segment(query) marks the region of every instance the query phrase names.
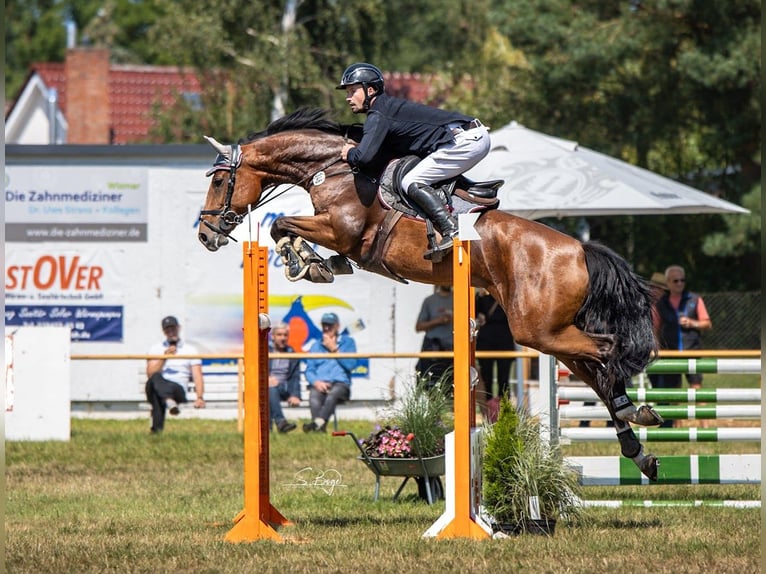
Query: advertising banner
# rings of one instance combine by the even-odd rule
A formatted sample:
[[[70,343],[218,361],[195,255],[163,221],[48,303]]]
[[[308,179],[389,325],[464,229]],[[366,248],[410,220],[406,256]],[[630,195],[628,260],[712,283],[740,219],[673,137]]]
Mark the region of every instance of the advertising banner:
[[[122,298],[123,280],[117,260],[117,253],[104,248],[72,250],[19,246],[11,250],[6,250],[5,297],[5,326],[57,326],[71,328],[71,341],[118,342],[123,341],[123,313]]]
[[[5,173],[5,237],[8,242],[45,242],[49,241],[80,242],[147,241],[147,171],[127,167],[59,166],[54,169],[36,169],[32,167],[7,166]]]

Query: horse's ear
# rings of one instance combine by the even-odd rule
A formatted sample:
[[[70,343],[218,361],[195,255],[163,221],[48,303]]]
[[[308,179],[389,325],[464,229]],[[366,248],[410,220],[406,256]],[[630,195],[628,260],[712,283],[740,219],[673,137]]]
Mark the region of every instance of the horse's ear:
[[[210,145],[214,147],[218,153],[228,158],[231,156],[231,151],[229,147],[222,144],[213,138],[208,136],[203,136],[210,144]]]

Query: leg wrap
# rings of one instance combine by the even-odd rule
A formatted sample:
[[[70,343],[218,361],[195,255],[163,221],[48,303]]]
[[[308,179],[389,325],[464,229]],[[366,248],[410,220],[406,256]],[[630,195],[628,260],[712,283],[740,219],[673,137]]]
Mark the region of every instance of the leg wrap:
[[[636,456],[641,452],[641,444],[637,438],[633,430],[630,428],[627,430],[617,434],[621,447],[621,452],[623,456],[631,459]]]

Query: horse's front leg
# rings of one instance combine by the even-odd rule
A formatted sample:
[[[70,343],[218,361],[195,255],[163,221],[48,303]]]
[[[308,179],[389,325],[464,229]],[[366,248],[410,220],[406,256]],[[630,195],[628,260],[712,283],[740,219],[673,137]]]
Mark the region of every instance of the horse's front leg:
[[[328,283],[334,281],[334,274],[351,274],[353,270],[345,257],[341,255],[333,256],[326,260],[319,255],[308,242],[312,242],[337,251],[344,248],[337,240],[332,228],[328,213],[312,216],[295,216],[278,218],[271,227],[271,234],[276,244],[276,249],[285,264],[285,275],[291,281],[296,281],[304,278],[316,283]]]

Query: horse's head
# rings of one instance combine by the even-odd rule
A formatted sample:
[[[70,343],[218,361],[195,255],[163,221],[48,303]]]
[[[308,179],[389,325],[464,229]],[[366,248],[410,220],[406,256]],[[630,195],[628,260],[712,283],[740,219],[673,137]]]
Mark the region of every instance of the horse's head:
[[[249,210],[275,197],[272,193],[280,184],[309,188],[315,181],[312,177],[321,172],[324,181],[324,169],[341,161],[339,152],[343,142],[341,127],[327,117],[327,112],[320,110],[301,109],[270,124],[264,131],[252,134],[241,141],[242,145],[224,145],[206,135],[206,139],[219,153],[213,166],[206,174],[212,178],[200,217],[199,239],[207,249],[214,251],[227,244],[235,227],[241,222]],[[347,169],[338,173],[349,173]]]
[[[244,179],[252,179],[246,173],[239,177],[237,171],[242,161],[242,151],[239,145],[223,145],[213,138],[205,136],[206,140],[216,149],[218,155],[213,166],[205,175],[212,177],[203,208],[200,214],[200,225],[198,238],[208,250],[215,251],[222,246],[228,244],[231,233],[237,225],[241,223],[249,205],[256,203],[260,196],[261,190],[259,185],[253,185],[252,181],[245,182]]]

